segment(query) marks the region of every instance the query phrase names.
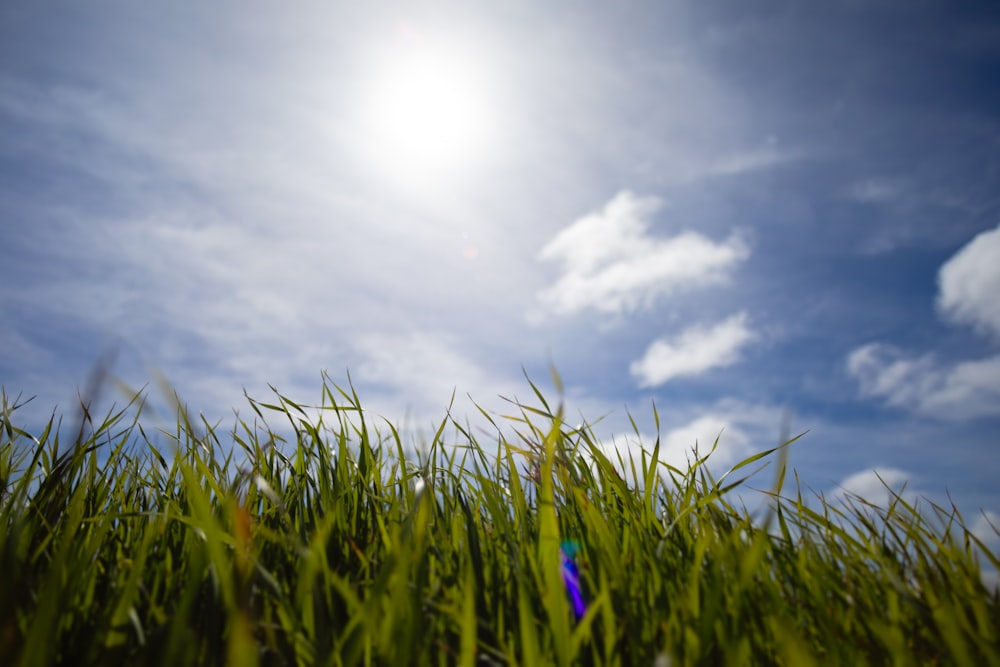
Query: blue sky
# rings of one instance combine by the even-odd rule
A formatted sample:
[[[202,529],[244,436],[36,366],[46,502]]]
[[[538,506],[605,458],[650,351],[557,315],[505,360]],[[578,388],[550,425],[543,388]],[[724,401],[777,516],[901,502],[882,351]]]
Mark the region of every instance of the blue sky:
[[[531,395],[521,367],[545,387],[550,364],[563,375],[569,412],[595,421],[609,448],[635,448],[625,406],[635,415],[645,446],[656,440],[650,402],[659,407],[666,460],[679,463],[696,440],[708,444],[724,429],[718,454],[722,463],[775,444],[786,407],[795,432],[810,430],[790,458],[804,483],[818,492],[875,491],[875,475],[941,503],[950,495],[968,515],[1000,516],[1000,176],[1000,13],[993,3],[842,1],[824,2],[423,3],[125,3],[96,1],[83,4],[7,3],[0,11],[0,313],[0,380],[8,394],[37,395],[26,420],[71,407],[88,369],[109,346],[120,350],[115,373],[137,387],[160,369],[193,408],[225,421],[248,393],[265,397],[268,382],[302,402],[318,401],[321,371],[346,384],[347,369],[364,403],[374,412],[420,430],[442,417],[454,389],[457,414],[470,411],[466,393],[491,410]]]

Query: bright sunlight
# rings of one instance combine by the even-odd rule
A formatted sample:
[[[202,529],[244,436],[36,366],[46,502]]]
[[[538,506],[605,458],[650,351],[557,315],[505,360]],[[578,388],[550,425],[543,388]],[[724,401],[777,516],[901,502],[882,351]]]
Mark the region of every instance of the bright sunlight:
[[[379,59],[372,72],[363,107],[367,154],[377,168],[407,179],[439,178],[452,175],[483,159],[489,151],[493,116],[490,102],[488,73],[473,55],[452,46],[411,39]]]

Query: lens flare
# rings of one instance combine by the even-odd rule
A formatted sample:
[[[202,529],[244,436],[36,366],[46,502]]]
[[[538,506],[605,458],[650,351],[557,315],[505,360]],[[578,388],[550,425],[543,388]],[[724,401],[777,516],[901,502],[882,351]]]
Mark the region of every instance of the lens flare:
[[[581,619],[585,615],[587,607],[584,598],[579,575],[579,570],[575,558],[581,548],[577,541],[564,541],[561,546],[562,564],[562,574],[570,601],[577,619]]]

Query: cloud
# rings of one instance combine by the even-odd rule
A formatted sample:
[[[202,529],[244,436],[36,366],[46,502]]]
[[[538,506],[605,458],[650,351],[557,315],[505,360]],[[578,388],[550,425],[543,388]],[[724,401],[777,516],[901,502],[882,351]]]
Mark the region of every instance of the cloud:
[[[941,267],[938,277],[939,293],[937,304],[939,311],[948,319],[954,322],[971,325],[980,331],[1000,338],[1000,248],[1000,225],[995,229],[980,233],[961,249]]]
[[[585,216],[564,229],[542,248],[539,258],[563,263],[563,275],[554,285],[539,294],[540,301],[558,315],[571,314],[588,308],[606,313],[617,314],[649,307],[658,296],[680,290],[725,283],[734,267],[749,256],[749,248],[735,235],[723,242],[715,242],[698,233],[687,231],[670,238],[656,238],[648,234],[649,218],[662,207],[659,199],[652,197],[638,197],[628,191],[621,191],[601,211]]]
[[[658,460],[681,471],[687,471],[697,458],[708,454],[718,438],[718,445],[707,462],[715,475],[750,454],[752,448],[750,436],[733,416],[718,412],[699,417],[686,424],[668,431],[661,436]],[[620,457],[625,467],[619,472],[628,478],[632,477],[630,461],[634,461],[638,471],[642,458],[641,451],[651,455],[656,441],[656,435],[629,433],[625,435],[602,437],[598,441],[601,451],[617,466]],[[666,475],[666,469],[660,469],[661,476]],[[641,479],[634,482],[641,484]]]
[[[849,475],[838,483],[833,491],[827,494],[828,501],[845,503],[859,509],[866,510],[858,502],[859,498],[883,509],[889,508],[900,496],[909,507],[914,509],[931,525],[942,526],[941,520],[945,517],[936,511],[928,511],[928,506],[920,500],[946,508],[953,503],[930,494],[914,485],[915,475],[901,469],[889,467],[877,467]],[[1000,534],[996,531],[1000,524],[1000,515],[990,510],[980,510],[974,520],[965,524],[965,528],[982,542],[985,547],[995,553],[1000,546]],[[1000,590],[1000,576],[981,555],[981,550],[977,544],[971,548],[979,557],[979,561],[983,566],[981,573],[983,583],[990,590]],[[960,545],[963,540],[963,530],[956,525],[949,522],[946,529]],[[905,509],[897,506],[897,511],[906,513]]]
[[[902,495],[904,501],[911,506],[915,505],[920,495],[909,483],[914,476],[910,473],[900,469],[889,467],[877,467],[852,474],[840,481],[837,485],[836,491],[831,494],[831,499],[845,501],[851,498],[860,498],[884,508],[891,503],[897,495]]]
[[[378,379],[379,384],[401,390],[417,386],[421,388],[421,395],[432,402],[440,404],[446,402],[460,380],[481,380],[484,374],[479,368],[460,353],[454,337],[444,334],[414,331],[407,334],[390,334],[382,332],[372,332],[360,339],[356,345],[364,360],[358,368],[359,373],[364,376]]]
[[[708,173],[716,175],[739,175],[773,167],[790,162],[797,157],[790,153],[779,151],[780,150],[772,143],[763,148],[751,150],[730,155],[716,162],[709,168]]]
[[[660,413],[661,421],[659,461],[685,472],[695,460],[695,447],[699,456],[707,455],[718,438],[718,445],[706,463],[714,476],[719,476],[736,463],[774,445],[776,432],[781,422],[782,407],[759,403],[747,403],[731,397],[722,399],[710,405],[700,404]],[[651,455],[657,438],[656,433],[646,425],[622,419],[615,421],[612,415],[611,422],[603,419],[595,433],[600,448],[616,465],[620,456],[630,476],[630,460],[634,461],[638,470],[642,450]],[[756,468],[746,468],[747,473]],[[662,477],[667,470],[661,470]]]
[[[864,203],[883,203],[891,201],[899,197],[902,191],[899,184],[890,180],[878,178],[870,178],[853,184],[849,189],[847,195],[851,199]]]
[[[1000,552],[1000,514],[987,510],[982,510],[970,524],[968,527],[970,533],[974,535],[995,553]]]
[[[724,414],[710,414],[698,418],[685,425],[669,431],[662,437],[660,459],[684,470],[689,460],[694,461],[693,450],[697,447],[698,454],[705,456],[718,438],[718,448],[712,453],[711,462],[718,465],[729,465],[749,453],[751,446],[751,440],[745,430],[737,425],[732,417]]]
[[[462,345],[462,337],[439,331],[413,330],[406,333],[392,333],[372,331],[360,337],[354,346],[362,362],[351,371],[366,386],[365,396],[372,396],[365,403],[372,412],[391,419],[397,424],[404,415],[422,425],[441,420],[453,392],[456,399],[456,413],[463,416],[476,414],[477,410],[468,400],[467,395],[479,406],[490,411],[508,407],[497,395],[512,397],[525,388],[525,383],[495,367],[484,365]]]
[[[944,420],[957,420],[1000,415],[1000,355],[979,359],[949,363],[940,361],[932,354],[910,355],[889,344],[877,342],[860,346],[849,353],[846,363],[847,370],[859,383],[862,396],[883,398],[888,404]],[[1000,226],[975,237],[942,266],[939,272],[937,307],[942,316],[954,322],[972,325],[981,332],[1000,337],[1000,281]]]
[[[748,326],[746,312],[741,312],[726,319],[710,328],[695,326],[688,328],[673,340],[661,338],[651,344],[643,357],[630,365],[630,373],[638,380],[640,387],[652,387],[661,385],[676,377],[695,376],[712,369],[731,365],[739,361],[739,352],[756,338],[756,334]]]
[[[940,419],[955,420],[1000,415],[1000,354],[984,359],[948,364],[941,363],[930,353],[914,358],[893,346],[881,343],[872,343],[856,348],[847,357],[847,370],[859,383],[862,396],[883,398],[888,404]]]
[[[967,524],[967,528],[970,533],[980,540],[984,548],[995,554],[1000,553],[1000,514],[993,511],[982,509],[972,521]],[[986,588],[993,591],[1000,592],[1000,574],[982,554],[983,549],[978,545],[973,545],[973,551],[982,567],[981,574],[982,580]]]

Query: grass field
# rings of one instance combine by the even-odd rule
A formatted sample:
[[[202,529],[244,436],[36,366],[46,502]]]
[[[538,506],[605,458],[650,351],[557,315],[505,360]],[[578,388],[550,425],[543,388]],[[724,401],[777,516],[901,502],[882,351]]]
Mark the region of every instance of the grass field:
[[[1000,597],[983,585],[982,570],[1000,566],[952,507],[912,507],[900,498],[885,508],[856,499],[846,506],[803,496],[785,465],[787,445],[764,451],[715,479],[706,464],[710,451],[683,471],[658,462],[658,444],[639,460],[609,460],[588,426],[571,428],[537,388],[534,406],[512,406],[512,416],[477,415],[498,427],[489,440],[448,417],[416,454],[393,425],[364,413],[357,395],[326,380],[319,405],[305,408],[277,394],[268,401],[252,400],[225,432],[180,410],[171,430],[152,431],[140,398],[106,415],[86,415],[70,430],[55,417],[37,433],[19,429],[17,402],[4,394],[0,424],[0,664],[323,665],[748,665],[1000,665]],[[746,477],[768,460],[769,509],[751,513],[731,499]]]

